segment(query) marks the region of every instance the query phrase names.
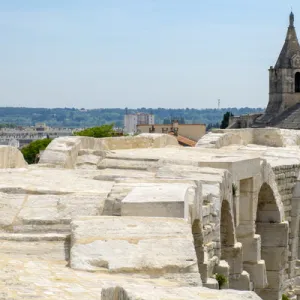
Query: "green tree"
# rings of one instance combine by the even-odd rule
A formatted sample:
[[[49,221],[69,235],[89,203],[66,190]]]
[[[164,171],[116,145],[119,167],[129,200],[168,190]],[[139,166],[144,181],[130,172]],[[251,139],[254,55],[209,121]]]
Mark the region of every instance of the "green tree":
[[[88,128],[78,132],[74,133],[74,135],[81,136],[85,136],[98,138],[109,137],[113,136],[115,132],[113,128],[114,126],[114,124],[106,124],[101,126]]]
[[[226,112],[223,116],[223,120],[222,120],[220,128],[223,129],[227,128],[229,124],[229,119],[231,116],[235,116],[230,112]]]
[[[41,150],[45,150],[46,148],[52,140],[53,139],[46,138],[45,139],[37,140],[32,142],[28,145],[22,148],[21,151],[24,157],[28,164],[32,164],[36,162],[37,155],[39,154]]]

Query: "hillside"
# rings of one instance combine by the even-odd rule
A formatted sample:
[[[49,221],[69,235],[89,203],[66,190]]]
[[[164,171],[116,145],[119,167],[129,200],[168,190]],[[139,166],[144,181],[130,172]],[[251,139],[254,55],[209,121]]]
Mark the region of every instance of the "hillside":
[[[95,109],[87,110],[71,108],[56,108],[52,109],[44,108],[33,108],[11,107],[0,107],[0,124],[13,124],[23,126],[31,126],[38,122],[44,122],[48,125],[54,127],[88,127],[110,123],[114,123],[118,127],[122,127],[124,116],[126,110],[121,108],[105,109]],[[223,119],[223,114],[229,111],[236,115],[261,112],[263,108],[233,108],[211,109],[195,109],[191,108],[179,109],[171,109],[159,108],[153,109],[149,108],[131,109],[127,109],[128,113],[143,112],[155,114],[155,123],[161,123],[166,122],[172,118],[177,118],[182,120],[186,123],[198,123],[213,124],[218,123]]]

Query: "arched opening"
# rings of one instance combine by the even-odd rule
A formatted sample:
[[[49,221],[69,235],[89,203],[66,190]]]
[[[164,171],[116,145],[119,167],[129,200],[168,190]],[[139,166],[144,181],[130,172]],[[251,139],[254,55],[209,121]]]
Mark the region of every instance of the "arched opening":
[[[226,253],[228,252],[226,250],[228,247],[231,248],[234,246],[235,242],[234,234],[233,217],[230,210],[230,206],[227,200],[223,200],[222,204],[221,213],[221,225],[220,229],[221,249],[221,259],[225,259],[225,261],[227,257]]]
[[[192,232],[194,240],[194,244],[196,253],[199,271],[201,275],[202,282],[205,283],[207,282],[207,279],[209,275],[204,265],[204,255],[205,257],[204,250],[204,245],[202,227],[201,223],[199,219],[198,219],[193,222],[192,228]]]
[[[261,188],[259,192],[258,198],[258,202],[256,218],[256,223],[279,223],[280,221],[280,215],[276,202],[273,192],[271,188],[268,184],[264,183]]]
[[[242,262],[241,257],[241,248],[236,246],[234,223],[233,213],[229,203],[227,200],[223,200],[221,208],[220,227],[220,243],[221,247],[220,256],[220,260],[223,261],[221,269],[216,268],[216,273],[219,273],[227,277],[228,281],[228,287],[232,287],[233,282],[232,281],[237,273],[239,276],[241,272],[241,266]]]
[[[300,72],[297,72],[295,75],[295,93],[300,93]]]
[[[283,276],[287,262],[288,244],[288,224],[284,222],[281,222],[280,212],[273,192],[270,186],[266,182],[261,187],[258,197],[258,202],[256,216],[256,233],[260,235],[261,241],[261,259],[265,261],[265,266],[268,283],[267,289],[255,290],[263,299],[266,298],[266,293],[270,293],[267,299],[273,300],[281,298],[281,284],[283,281]]]

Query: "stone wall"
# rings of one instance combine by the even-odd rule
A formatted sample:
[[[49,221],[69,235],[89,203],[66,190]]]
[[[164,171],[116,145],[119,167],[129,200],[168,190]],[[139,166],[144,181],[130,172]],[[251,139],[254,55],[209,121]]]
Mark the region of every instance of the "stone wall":
[[[63,137],[53,140],[48,146],[41,156],[39,163],[68,168],[75,168],[78,156],[85,155],[89,156],[87,161],[92,160],[92,163],[99,160],[106,155],[106,151],[120,149],[143,148],[159,148],[169,146],[179,146],[175,137],[165,134],[142,134],[137,136],[102,138],[100,139],[88,137]]]
[[[1,146],[0,144],[0,169],[5,168],[22,168],[27,167],[27,163],[24,159],[23,155],[17,148],[9,146]]]
[[[211,132],[206,135],[201,139],[197,143],[196,147],[203,147],[220,148],[231,145],[246,145],[251,144],[264,145],[274,147],[279,147],[300,146],[300,132],[297,130],[292,130],[273,128],[263,128],[259,129],[249,128],[244,129],[218,129]]]

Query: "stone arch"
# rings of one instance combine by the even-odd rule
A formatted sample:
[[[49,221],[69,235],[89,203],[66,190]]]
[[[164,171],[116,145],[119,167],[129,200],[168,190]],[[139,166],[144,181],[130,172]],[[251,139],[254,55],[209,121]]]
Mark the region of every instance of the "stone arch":
[[[300,93],[300,72],[296,72],[295,75],[295,93]]]
[[[227,200],[223,200],[221,205],[220,226],[220,260],[220,268],[216,267],[216,272],[225,275],[228,279],[228,283],[231,288],[232,281],[231,279],[236,275],[240,275],[242,271],[241,269],[242,265],[241,259],[241,253],[242,249],[240,243],[236,243],[235,229],[232,208]]]
[[[263,183],[260,189],[258,197],[258,201],[256,215],[256,223],[279,223],[281,220],[280,212],[278,208],[274,194],[269,184],[265,183]]]
[[[201,275],[201,278],[204,283],[206,282],[208,277],[207,270],[205,267],[204,262],[205,258],[204,241],[202,226],[201,222],[199,219],[195,219],[192,225],[192,232],[194,240],[194,244],[196,253],[199,271]]]
[[[288,234],[288,222],[281,222],[281,214],[275,197],[274,192],[269,184],[263,183],[259,191],[255,223],[256,227],[256,233],[260,235],[261,243],[261,259],[265,262],[267,286],[266,289],[256,289],[256,291],[263,299],[266,298],[272,300],[278,300],[281,296],[281,289],[280,282],[283,282],[284,271],[287,260]]]
[[[235,237],[234,222],[233,217],[229,203],[227,200],[223,200],[222,203],[221,209],[220,230],[221,253],[221,259],[226,259],[226,248],[230,247],[231,248],[234,246],[235,242]]]

